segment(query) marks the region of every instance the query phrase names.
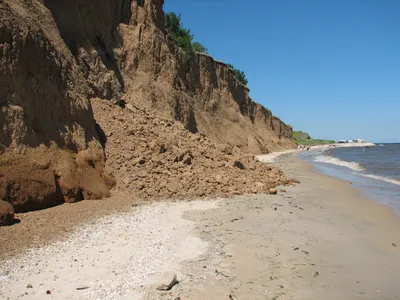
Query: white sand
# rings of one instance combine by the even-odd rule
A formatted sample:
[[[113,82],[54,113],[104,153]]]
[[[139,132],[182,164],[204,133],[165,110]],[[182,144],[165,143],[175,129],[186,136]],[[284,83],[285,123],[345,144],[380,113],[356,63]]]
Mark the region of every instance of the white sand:
[[[58,242],[42,248],[32,249],[27,253],[8,261],[0,267],[0,299],[7,299],[72,299],[141,299],[144,292],[144,286],[157,282],[158,278],[165,272],[177,272],[181,261],[192,259],[201,254],[207,249],[207,244],[190,233],[193,226],[193,222],[181,219],[183,212],[189,210],[207,209],[215,207],[216,201],[202,202],[201,201],[178,203],[159,203],[140,208],[133,208],[132,212],[109,216],[78,228],[67,240]],[[46,295],[47,290],[51,290],[51,295]],[[29,283],[34,288],[26,288]],[[87,288],[82,290],[76,288]]]

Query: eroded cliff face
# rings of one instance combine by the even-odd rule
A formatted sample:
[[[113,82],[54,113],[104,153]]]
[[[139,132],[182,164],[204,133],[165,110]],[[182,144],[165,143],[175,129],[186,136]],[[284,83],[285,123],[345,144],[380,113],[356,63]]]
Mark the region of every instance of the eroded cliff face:
[[[174,44],[164,28],[164,16],[162,12],[162,1],[158,0],[142,1],[142,6],[133,1],[132,18],[128,25],[120,26],[124,55],[126,59],[123,65],[126,82],[126,91],[130,101],[143,102],[176,119],[182,121],[191,132],[204,132],[216,144],[227,144],[237,146],[245,151],[253,153],[267,153],[272,151],[294,147],[291,128],[272,115],[272,113],[252,100],[249,96],[249,90],[234,78],[232,70],[223,62],[217,61],[208,55],[198,54],[188,57]]]
[[[97,98],[116,103],[128,103],[152,113],[146,113],[146,119],[152,114],[179,121],[192,133],[201,132],[225,152],[214,152],[221,155],[236,145],[235,160],[241,157],[239,148],[247,152],[262,153],[294,146],[291,129],[263,107],[249,99],[249,89],[234,79],[232,72],[225,64],[203,54],[188,57],[176,46],[164,28],[163,0],[2,0],[0,4],[0,107],[0,197],[13,204],[17,212],[49,207],[60,203],[107,197],[115,183],[110,170],[106,165],[104,146],[117,151],[131,151],[118,141],[108,140],[102,128],[114,122],[104,114],[98,120],[94,117],[90,99]],[[114,161],[119,159],[111,155],[111,164],[117,174],[121,164]],[[154,129],[148,128],[148,142],[152,141]],[[266,186],[278,185],[281,180],[276,180]],[[150,151],[145,144],[142,151]],[[200,171],[207,166],[199,165]],[[197,138],[191,141],[196,144]]]
[[[104,152],[97,132],[89,97],[93,92],[83,70],[63,39],[50,11],[40,1],[30,0],[11,0],[0,2],[0,148],[0,197],[14,205],[17,212],[44,208],[64,202],[72,202],[87,198],[99,198],[109,195],[112,180],[105,166]],[[93,178],[89,179],[84,174],[91,174]]]

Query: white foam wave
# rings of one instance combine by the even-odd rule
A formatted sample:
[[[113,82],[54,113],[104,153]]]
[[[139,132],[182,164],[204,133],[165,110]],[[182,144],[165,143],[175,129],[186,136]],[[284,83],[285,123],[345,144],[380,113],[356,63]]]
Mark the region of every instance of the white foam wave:
[[[383,181],[397,185],[400,185],[400,181],[395,179],[381,176],[368,174],[358,174],[365,177],[374,179]]]
[[[338,158],[333,157],[324,155],[319,155],[315,157],[315,161],[318,162],[326,163],[340,166],[344,167],[357,171],[363,171],[364,169],[361,165],[355,162],[350,162],[344,161]]]

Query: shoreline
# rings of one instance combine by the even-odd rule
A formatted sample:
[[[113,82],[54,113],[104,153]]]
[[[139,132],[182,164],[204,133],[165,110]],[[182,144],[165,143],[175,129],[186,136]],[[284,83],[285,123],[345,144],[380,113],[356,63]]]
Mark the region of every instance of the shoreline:
[[[4,266],[9,265],[8,273],[3,267],[0,273],[0,291],[6,296],[15,296],[19,293],[28,292],[23,299],[41,299],[46,289],[52,289],[54,297],[58,299],[89,299],[101,295],[102,299],[170,299],[178,296],[184,299],[228,299],[229,295],[236,299],[395,299],[400,292],[396,278],[400,273],[400,250],[397,229],[400,224],[400,218],[389,208],[364,197],[346,181],[317,173],[311,165],[290,155],[277,157],[275,164],[281,167],[287,174],[300,180],[301,184],[280,188],[278,195],[244,195],[231,198],[189,202],[166,202],[132,207],[132,200],[125,199],[125,212],[118,211],[82,224],[59,239],[45,247],[12,257]],[[160,292],[153,286],[166,271],[177,274],[180,283],[168,292]],[[25,289],[36,267],[34,263],[39,263],[43,282],[36,282],[33,289]],[[59,268],[63,258],[88,251],[89,255],[81,255],[83,262],[67,261],[66,272]],[[88,286],[87,290],[79,291],[70,274],[77,274],[82,286]],[[53,256],[47,258],[37,254],[50,247]],[[98,280],[87,282],[85,274],[94,274]],[[103,268],[93,268],[90,264],[98,265],[98,258]],[[116,254],[104,254],[111,249],[116,249]],[[158,262],[154,264],[143,263],[148,260]]]
[[[364,142],[366,143],[337,143],[333,144],[321,145],[309,146],[310,150],[310,151],[315,150],[320,150],[332,148],[341,148],[362,147],[375,147],[376,145],[372,143],[368,142]],[[277,151],[262,155],[256,155],[256,158],[260,161],[267,163],[273,163],[279,156],[284,155],[295,153],[300,153],[308,151],[305,149],[300,150],[298,149],[289,149],[291,150]]]

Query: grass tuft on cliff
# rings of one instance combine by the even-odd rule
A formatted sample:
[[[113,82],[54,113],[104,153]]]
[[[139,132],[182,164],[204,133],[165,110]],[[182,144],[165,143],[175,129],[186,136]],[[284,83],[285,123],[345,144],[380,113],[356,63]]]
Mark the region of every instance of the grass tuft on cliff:
[[[319,145],[332,144],[336,142],[334,140],[314,139],[307,133],[300,131],[293,131],[293,137],[295,141],[298,145]]]

